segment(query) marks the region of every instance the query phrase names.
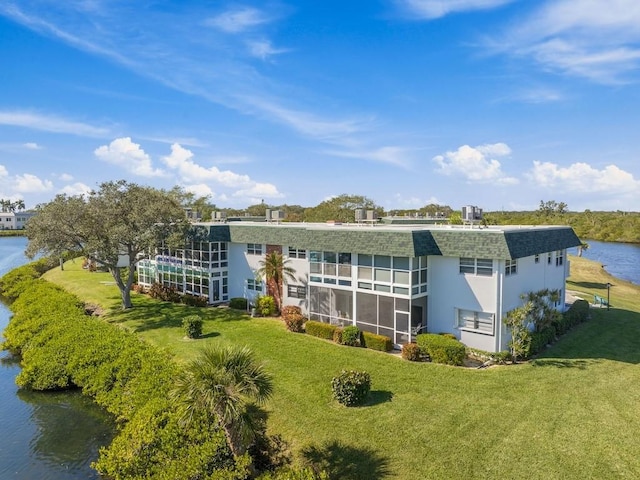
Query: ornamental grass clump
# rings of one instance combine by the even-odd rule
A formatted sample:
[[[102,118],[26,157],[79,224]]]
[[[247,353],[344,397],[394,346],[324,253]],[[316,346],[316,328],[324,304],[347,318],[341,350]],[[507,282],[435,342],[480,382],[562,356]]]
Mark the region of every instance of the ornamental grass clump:
[[[371,382],[370,375],[366,372],[353,370],[349,371],[343,370],[340,374],[332,379],[332,389],[334,398],[340,403],[346,406],[353,406],[362,404],[369,395]]]

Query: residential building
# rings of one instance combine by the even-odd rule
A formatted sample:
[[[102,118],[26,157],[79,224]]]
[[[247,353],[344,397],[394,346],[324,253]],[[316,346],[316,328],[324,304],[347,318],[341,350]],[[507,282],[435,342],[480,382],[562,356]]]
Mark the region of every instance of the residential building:
[[[243,297],[251,301],[258,295],[266,294],[264,282],[255,275],[266,252],[280,251],[295,272],[296,280],[284,284],[283,305],[298,305],[309,319],[342,325],[353,324],[364,330],[389,336],[398,347],[423,332],[452,333],[468,346],[488,351],[499,351],[507,348],[510,334],[502,322],[506,313],[522,304],[521,294],[547,289],[560,291],[563,299],[569,268],[566,250],[581,243],[572,228],[561,226],[476,226],[381,224],[315,224],[276,222],[227,222],[195,224],[198,240],[179,251],[161,247],[151,259],[141,261],[138,267],[139,283],[147,286],[155,282],[174,287],[180,292],[206,296],[211,304],[223,303],[234,297]],[[554,307],[564,309],[564,300]]]
[[[35,214],[32,212],[0,212],[0,230],[17,230],[24,229],[27,221]]]

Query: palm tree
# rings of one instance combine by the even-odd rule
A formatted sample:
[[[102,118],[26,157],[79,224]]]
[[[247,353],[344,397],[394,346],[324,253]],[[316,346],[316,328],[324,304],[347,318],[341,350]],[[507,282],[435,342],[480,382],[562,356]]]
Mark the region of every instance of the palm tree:
[[[25,209],[26,208],[25,203],[23,199],[18,199],[15,203],[15,208],[19,211],[21,211]]]
[[[247,347],[219,347],[205,349],[201,356],[189,363],[177,379],[172,397],[181,411],[184,420],[189,422],[196,411],[205,411],[214,415],[219,425],[223,429],[232,454],[237,457],[244,454],[255,438],[257,431],[257,427],[251,407],[256,404],[261,405],[271,396],[273,388],[272,376],[264,369],[263,365],[255,361],[252,353]]]
[[[273,295],[276,306],[280,312],[282,305],[283,285],[286,279],[295,280],[295,271],[292,267],[288,266],[290,259],[285,259],[280,252],[275,251],[265,254],[264,259],[260,261],[260,267],[256,273],[266,281],[269,294]]]
[[[578,257],[582,257],[583,251],[588,249],[589,248],[589,244],[585,242],[582,242],[578,247],[578,252],[577,250],[578,256]]]

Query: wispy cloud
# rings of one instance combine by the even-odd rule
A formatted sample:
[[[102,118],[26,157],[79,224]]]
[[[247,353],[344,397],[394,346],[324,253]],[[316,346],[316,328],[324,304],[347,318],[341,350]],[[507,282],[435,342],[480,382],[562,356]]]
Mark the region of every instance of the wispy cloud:
[[[596,82],[606,84],[619,84],[637,80],[637,72],[640,67],[640,3],[636,0],[548,0],[529,15],[513,23],[503,34],[488,41],[486,45],[494,52],[528,58],[545,70],[568,75],[584,77]]]
[[[338,150],[329,150],[325,153],[335,156],[346,158],[350,158],[389,164],[406,169],[409,169],[411,152],[407,148],[396,146],[384,146],[382,147],[365,150],[352,149]]]
[[[244,32],[271,21],[270,17],[262,11],[252,7],[243,7],[228,10],[205,20],[205,25],[214,27],[227,33],[237,33]]]
[[[511,153],[511,149],[506,143],[497,143],[495,144],[486,144],[474,147],[465,144],[454,151],[449,151],[441,155],[434,156],[433,160],[438,167],[438,172],[447,175],[458,175],[465,179],[471,183],[483,183],[490,182],[503,185],[511,185],[519,183],[517,179],[506,175],[502,170],[502,165],[495,157],[508,157]]]
[[[492,9],[505,5],[515,0],[397,0],[397,3],[406,11],[412,15],[422,19],[434,19],[443,17],[449,14],[470,11]]]
[[[137,73],[176,90],[196,96],[246,115],[281,125],[311,140],[332,145],[356,134],[374,136],[371,130],[373,116],[368,114],[328,113],[325,106],[327,102],[320,101],[315,92],[308,91],[294,97],[290,94],[292,87],[278,80],[264,76],[255,66],[255,58],[267,59],[286,50],[273,45],[271,40],[256,30],[279,19],[280,15],[251,7],[241,7],[213,15],[206,6],[177,8],[172,14],[172,21],[167,23],[165,13],[148,9],[143,17],[132,17],[120,2],[104,4],[98,15],[90,9],[77,8],[75,2],[59,2],[52,4],[43,0],[34,0],[28,4],[0,3],[0,14],[37,32],[57,39],[81,50],[107,58]],[[107,130],[95,127],[83,129],[88,134],[105,137]],[[179,143],[196,145],[187,141]],[[46,11],[46,19],[41,14]]]
[[[289,49],[283,48],[277,48],[273,46],[270,40],[266,39],[260,40],[251,40],[247,41],[247,46],[251,55],[260,59],[265,60],[273,56],[285,53],[289,51]]]
[[[61,117],[25,111],[0,111],[0,125],[5,125],[58,133],[62,133],[90,137],[106,137],[109,133],[109,128],[95,126],[80,122],[66,119]],[[25,144],[26,148],[33,148],[34,144]],[[31,147],[26,146],[31,145]]]

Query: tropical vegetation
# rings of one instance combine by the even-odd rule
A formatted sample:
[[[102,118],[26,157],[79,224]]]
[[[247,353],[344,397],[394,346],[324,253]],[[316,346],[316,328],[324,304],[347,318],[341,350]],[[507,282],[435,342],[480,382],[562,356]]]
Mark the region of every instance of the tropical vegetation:
[[[640,475],[639,444],[635,433],[640,427],[640,421],[634,413],[640,389],[633,380],[640,355],[640,288],[607,275],[599,264],[571,256],[572,276],[566,286],[584,298],[606,294],[606,282],[614,282],[611,310],[590,308],[591,319],[564,335],[534,361],[480,370],[427,363],[415,363],[367,349],[346,348],[308,335],[291,334],[281,321],[267,318],[251,318],[243,311],[217,308],[195,309],[186,305],[164,303],[142,296],[136,298],[137,309],[121,311],[115,287],[103,284],[108,274],[81,270],[79,261],[66,263],[64,272],[57,268],[46,273],[46,278],[62,285],[85,300],[102,305],[108,313],[104,319],[163,349],[182,366],[199,356],[204,347],[219,345],[247,345],[273,376],[273,394],[264,407],[268,413],[267,430],[278,437],[299,465],[314,465],[327,471],[331,478],[531,478],[533,464],[537,478],[635,478]],[[371,392],[364,406],[356,409],[336,408],[330,385],[332,377],[343,369],[366,371],[371,374]],[[204,321],[202,338],[196,342],[184,342],[181,320],[188,313],[199,313]],[[147,451],[146,439],[154,428],[141,420],[136,426],[138,435],[130,434],[130,441],[139,443],[133,452]],[[147,461],[127,452],[122,439],[118,452],[125,461]]]
[[[134,281],[135,266],[140,259],[145,258],[158,246],[166,242],[177,242],[184,245],[189,224],[178,197],[168,192],[149,187],[141,186],[121,180],[116,182],[106,182],[86,196],[81,195],[71,196],[64,194],[57,195],[54,200],[37,208],[35,216],[27,223],[26,234],[29,241],[26,254],[32,258],[39,254],[59,257],[70,252],[83,255],[98,265],[108,270],[120,291],[122,308],[132,308],[130,292]],[[122,275],[126,266],[128,274]]]

